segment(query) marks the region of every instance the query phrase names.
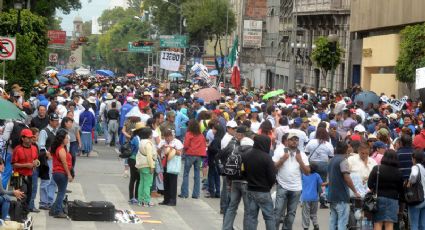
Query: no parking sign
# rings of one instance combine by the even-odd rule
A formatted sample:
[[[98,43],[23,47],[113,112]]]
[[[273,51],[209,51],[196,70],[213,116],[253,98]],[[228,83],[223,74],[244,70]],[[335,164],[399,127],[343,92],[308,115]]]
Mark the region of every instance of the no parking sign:
[[[0,60],[15,60],[16,58],[16,38],[6,37],[0,37]]]

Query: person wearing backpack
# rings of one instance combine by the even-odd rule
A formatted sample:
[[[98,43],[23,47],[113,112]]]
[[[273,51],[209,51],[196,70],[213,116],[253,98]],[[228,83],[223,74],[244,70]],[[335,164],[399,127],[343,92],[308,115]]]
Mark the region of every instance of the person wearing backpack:
[[[414,150],[412,154],[412,161],[413,165],[411,171],[407,187],[409,187],[413,184],[420,183],[422,184],[422,188],[424,191],[422,194],[425,194],[425,178],[424,158],[424,154],[422,150]],[[425,226],[425,201],[423,198],[421,203],[414,205],[408,205],[408,214],[410,225],[411,230],[418,229],[423,229]]]
[[[208,190],[209,194],[205,197],[210,198],[220,198],[220,177],[215,160],[216,155],[217,155],[220,150],[221,144],[221,140],[226,132],[224,130],[219,123],[214,123],[214,124],[211,129],[214,135],[214,139],[212,141],[208,146],[207,152],[208,158],[207,156],[208,162]]]
[[[242,125],[236,129],[236,138],[238,141],[238,146],[233,153],[234,157],[229,157],[225,165],[225,171],[233,171],[232,175],[227,175],[227,180],[231,182],[230,201],[227,209],[224,216],[223,221],[223,230],[233,230],[233,225],[241,199],[242,198],[244,205],[244,218],[243,220],[244,226],[247,226],[248,211],[247,196],[246,197],[247,189],[247,181],[245,177],[241,174],[242,165],[241,161],[244,155],[248,153],[252,148],[254,141],[247,136],[249,130],[248,127]],[[237,159],[234,161],[230,160],[232,159]]]

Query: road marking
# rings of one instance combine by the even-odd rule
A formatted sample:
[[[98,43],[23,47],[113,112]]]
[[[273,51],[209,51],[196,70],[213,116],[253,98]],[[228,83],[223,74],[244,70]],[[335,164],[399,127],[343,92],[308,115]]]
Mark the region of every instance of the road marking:
[[[68,200],[71,201],[76,200],[87,201],[84,195],[84,192],[81,184],[80,183],[72,182],[73,183],[68,183],[68,187],[67,188],[73,192],[69,194],[68,195]],[[97,228],[94,221],[71,221],[71,228],[76,230],[79,229],[97,229]]]
[[[127,210],[133,210],[130,206],[118,187],[114,184],[98,184],[99,189],[103,195],[106,200],[112,202],[115,206],[116,209]]]

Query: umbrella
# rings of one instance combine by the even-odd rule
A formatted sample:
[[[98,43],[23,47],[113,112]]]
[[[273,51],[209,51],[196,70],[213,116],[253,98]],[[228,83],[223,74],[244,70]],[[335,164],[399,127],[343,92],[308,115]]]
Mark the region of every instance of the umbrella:
[[[63,85],[69,82],[69,79],[66,77],[62,76],[58,76],[59,83],[62,85]]]
[[[364,91],[355,96],[354,103],[361,102],[359,101],[363,102],[363,109],[366,109],[370,103],[374,104],[378,104],[380,99],[380,98],[375,92],[369,91]]]
[[[7,100],[0,98],[0,109],[1,107],[0,114],[0,119],[4,120],[5,119],[26,119],[27,115],[22,111],[14,104]]]
[[[60,71],[60,73],[59,71],[57,75],[60,76],[66,76],[74,73],[74,70],[70,69],[64,69]]]
[[[212,101],[219,100],[220,100],[221,96],[221,94],[214,88],[206,88],[199,90],[195,95],[195,97],[201,98],[206,102],[208,103]]]
[[[79,68],[75,70],[76,74],[81,75],[88,75],[90,74],[90,70],[82,67]]]
[[[264,100],[268,100],[270,98],[275,97],[279,95],[280,95],[285,93],[285,91],[281,89],[279,90],[272,91],[264,95],[262,99]]]
[[[167,76],[170,78],[181,78],[184,76],[182,74],[175,72],[176,73],[172,73]]]
[[[219,74],[218,71],[219,70],[212,70],[210,73],[209,71],[209,75],[212,76],[217,76]]]
[[[126,77],[130,78],[135,77],[135,74],[131,73],[127,73],[129,74],[126,74]]]
[[[113,77],[114,75],[114,73],[113,72],[109,70],[105,70],[101,69],[102,70],[96,70],[96,74],[104,76]]]

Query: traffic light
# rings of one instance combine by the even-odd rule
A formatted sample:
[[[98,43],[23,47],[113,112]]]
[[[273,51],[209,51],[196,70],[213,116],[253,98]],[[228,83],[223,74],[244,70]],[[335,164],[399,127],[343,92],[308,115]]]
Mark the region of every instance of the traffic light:
[[[153,46],[154,44],[154,42],[150,41],[145,41],[142,40],[138,41],[132,42],[132,46],[137,47],[149,46]]]

